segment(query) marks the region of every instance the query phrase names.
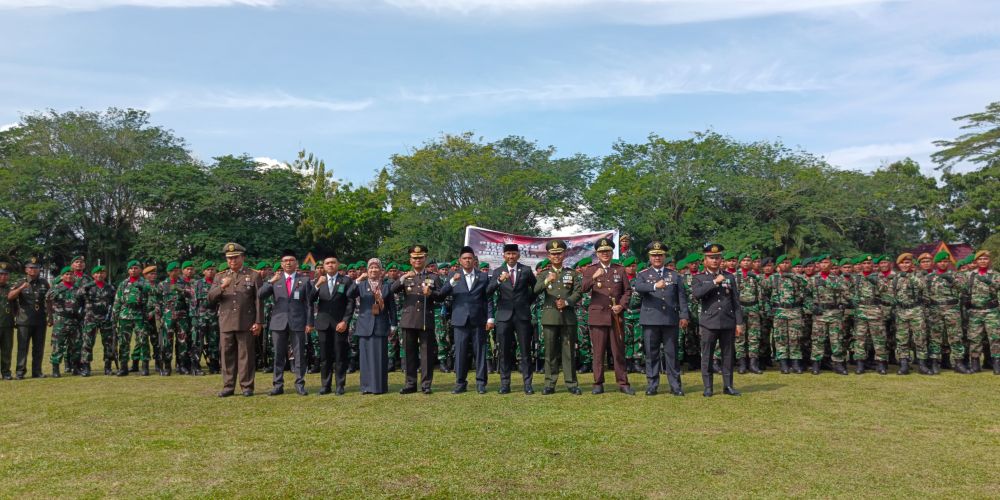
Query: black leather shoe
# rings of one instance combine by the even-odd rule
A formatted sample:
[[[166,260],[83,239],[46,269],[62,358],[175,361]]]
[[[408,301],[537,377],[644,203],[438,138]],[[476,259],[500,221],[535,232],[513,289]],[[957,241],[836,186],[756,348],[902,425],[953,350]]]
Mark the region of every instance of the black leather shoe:
[[[477,392],[480,394],[484,394],[487,392],[486,389],[485,385],[478,385],[477,388]]]
[[[703,394],[704,397],[712,397],[713,395],[713,389],[711,388],[705,388]]]
[[[750,358],[750,364],[749,371],[754,374],[762,374],[762,371],[760,367],[758,358]]]
[[[2,378],[4,379],[2,380],[12,380],[12,376],[9,374],[4,374]]]
[[[630,386],[621,386],[623,387],[619,387],[619,392],[620,392],[627,395],[634,396],[635,394],[635,390]]]
[[[110,360],[106,360],[104,366],[104,374],[109,377],[112,373],[112,361]]]
[[[970,364],[970,368],[969,369],[970,373],[979,373],[981,370],[981,363],[979,359],[973,359]]]
[[[509,394],[511,391],[510,387],[508,386],[503,386],[498,390],[499,394]]]
[[[594,386],[592,390],[592,394],[596,395],[603,394],[604,390],[603,385],[598,384]]]
[[[581,395],[582,393],[581,389],[578,387],[574,387],[569,389],[569,393],[575,395]]]
[[[917,363],[918,368],[918,372],[923,375],[932,375],[933,373],[930,367],[929,367],[926,359],[919,359]]]
[[[127,366],[122,366],[117,373],[118,378],[119,377],[123,377],[127,376],[129,372]]]
[[[529,385],[530,386],[525,386],[524,391],[525,394],[528,395],[533,395],[534,393],[533,387]]]
[[[543,387],[543,395],[549,395],[554,394],[555,391],[554,388],[549,387],[545,387],[544,389]]]
[[[296,386],[296,391],[300,396],[304,396],[309,395],[307,391],[304,387],[300,386]]]
[[[333,391],[328,387],[323,387],[318,391],[318,395],[326,395],[331,393]]]
[[[658,393],[656,389],[651,387],[647,387],[645,391],[645,395],[648,396],[654,396]]]
[[[90,364],[86,364],[81,366],[80,371],[80,375],[83,377],[89,377],[91,374],[91,369]]]
[[[21,373],[17,373],[16,375],[16,379],[19,380],[23,380],[25,376],[25,374]]]
[[[734,388],[732,387],[724,387],[724,389],[723,393],[730,396],[739,396],[742,394]]]
[[[343,396],[345,393],[345,388],[342,386],[337,386],[335,390],[335,395],[339,396]]]
[[[284,394],[283,388],[274,388],[269,392],[269,396],[276,396]]]
[[[232,390],[224,390],[218,393],[218,397],[222,398],[229,397],[234,395],[234,391]]]
[[[412,394],[417,392],[417,388],[415,387],[403,387],[399,392],[399,394]]]
[[[957,360],[953,365],[953,369],[956,373],[969,375],[971,373],[965,365],[962,360]]]
[[[251,390],[245,390],[241,392],[244,397],[252,397],[254,394],[255,393]]]
[[[671,394],[674,396],[683,397],[685,394],[682,390],[678,389],[674,390],[671,390]]]
[[[451,394],[459,394],[467,392],[467,389],[464,387],[460,387],[456,386],[451,392]]]
[[[422,390],[422,392],[424,395],[428,395],[432,394],[432,389],[430,388],[426,388]]]
[[[841,375],[848,375],[847,369],[844,362],[835,362],[833,365],[833,369],[836,374]]]
[[[149,360],[144,360],[146,361],[142,361],[142,365],[140,373],[141,376],[149,376]]]

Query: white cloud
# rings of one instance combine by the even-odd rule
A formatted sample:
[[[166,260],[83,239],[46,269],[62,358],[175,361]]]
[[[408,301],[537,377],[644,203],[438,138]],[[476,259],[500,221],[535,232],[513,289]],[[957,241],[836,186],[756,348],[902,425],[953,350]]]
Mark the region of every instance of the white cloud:
[[[0,132],[3,132],[11,129],[17,126],[19,124],[17,123],[8,123],[10,124],[0,125]]]
[[[933,144],[934,139],[922,139],[917,141],[904,142],[869,144],[842,148],[823,154],[828,163],[834,166],[847,169],[869,171],[874,170],[884,163],[889,163],[909,157],[919,162],[926,172],[933,166],[930,162],[929,155],[937,149]]]
[[[256,157],[252,159],[260,165],[259,170],[280,169],[289,168],[289,164],[269,157]]]
[[[235,6],[268,7],[277,5],[280,0],[0,0],[0,9],[37,8],[53,8],[69,10],[96,10],[117,7],[187,8],[194,7],[224,7]]]
[[[352,112],[361,111],[371,106],[375,101],[368,99],[343,101],[298,97],[282,91],[275,91],[266,93],[202,92],[187,94],[176,93],[158,96],[151,99],[143,108],[152,112],[173,109],[313,109],[334,112]]]

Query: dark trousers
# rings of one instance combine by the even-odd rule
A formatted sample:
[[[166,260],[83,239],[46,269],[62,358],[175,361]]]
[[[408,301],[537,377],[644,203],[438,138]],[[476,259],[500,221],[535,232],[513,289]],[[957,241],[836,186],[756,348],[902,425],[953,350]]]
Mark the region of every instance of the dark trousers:
[[[321,365],[321,384],[323,388],[330,389],[331,385],[331,379],[334,375],[337,388],[343,387],[345,383],[350,351],[349,332],[339,333],[332,327],[328,330],[319,330],[319,341]]]
[[[525,387],[531,386],[534,367],[532,356],[532,348],[533,332],[530,320],[519,320],[513,319],[509,321],[499,321],[495,322],[496,338],[500,353],[498,370],[501,380],[501,386],[509,388],[511,371],[515,354],[515,340],[520,348],[519,370],[524,380]]]
[[[13,343],[14,331],[14,327],[0,327],[0,375],[5,376],[11,375],[11,366]]]
[[[648,388],[657,389],[660,381],[660,373],[665,371],[671,390],[681,390],[682,386],[677,358],[678,326],[655,325],[642,325],[643,332],[646,376]]]
[[[42,367],[45,345],[46,324],[42,323],[41,325],[29,326],[17,326],[18,333],[16,371],[18,375],[23,376],[26,374],[27,364],[27,358],[29,343],[31,344],[32,364],[31,377],[42,377]]]
[[[405,359],[405,388],[414,388],[417,383],[417,371],[419,365],[421,388],[425,390],[431,388],[433,376],[433,365],[437,357],[437,347],[433,328],[423,329],[413,329],[403,328]],[[419,349],[419,361],[417,356]]]
[[[553,389],[557,380],[557,367],[560,362],[564,376],[564,381],[568,389],[578,387],[575,359],[577,325],[543,325],[543,331],[546,357],[545,362],[545,387]]]
[[[273,370],[273,388],[282,389],[284,384],[284,372],[286,367],[288,347],[290,341],[293,353],[292,370],[296,377],[295,382],[296,387],[304,387],[305,383],[304,379],[306,371],[305,332],[287,329],[280,331],[272,331],[272,339],[275,351],[275,356]]]
[[[253,391],[255,374],[254,365],[255,356],[254,337],[249,331],[240,331],[236,332],[221,332],[220,340],[221,370],[224,390],[234,390],[238,377],[240,389]]]
[[[616,382],[621,387],[630,386],[627,377],[624,355],[624,340],[611,326],[590,325],[590,336],[592,344],[593,354],[592,367],[595,385],[604,385],[604,367],[607,349],[609,344],[611,349]]]
[[[481,326],[454,326],[455,365],[456,387],[466,388],[467,384],[467,376],[469,369],[469,350],[471,346],[476,369],[476,377],[477,387],[487,385],[488,371],[486,361],[486,354],[488,341],[485,329]]]
[[[700,326],[701,340],[701,368],[703,381],[706,388],[711,388],[713,383],[712,362],[712,356],[717,340],[721,350],[722,375],[724,387],[733,387],[733,371],[735,344],[735,328],[727,329],[712,329]]]

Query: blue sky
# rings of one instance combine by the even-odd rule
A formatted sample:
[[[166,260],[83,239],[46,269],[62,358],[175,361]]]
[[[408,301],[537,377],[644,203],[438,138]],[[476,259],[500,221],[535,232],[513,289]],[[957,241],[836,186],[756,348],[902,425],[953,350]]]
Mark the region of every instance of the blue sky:
[[[557,148],[559,154],[607,155],[616,140],[642,141],[651,133],[678,139],[708,127],[741,140],[777,140],[826,157],[835,166],[870,171],[886,161],[912,156],[931,174],[931,140],[953,138],[960,132],[952,117],[978,111],[1000,97],[1000,13],[994,1],[760,0],[243,0],[0,0],[0,128],[17,122],[21,114],[49,108],[59,110],[134,107],[150,110],[153,121],[183,136],[194,154],[204,160],[228,153],[290,161],[302,147],[324,159],[336,176],[357,183],[366,182],[395,155],[443,134],[470,130],[491,141],[514,133]]]

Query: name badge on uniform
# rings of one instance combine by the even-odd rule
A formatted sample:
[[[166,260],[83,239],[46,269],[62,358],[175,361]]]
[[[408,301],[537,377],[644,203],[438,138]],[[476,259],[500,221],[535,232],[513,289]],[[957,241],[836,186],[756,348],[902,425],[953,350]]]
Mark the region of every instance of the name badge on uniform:
[[[564,274],[562,278],[563,285],[564,284],[572,284],[573,282],[573,275],[571,274]]]
[[[293,300],[299,300],[300,296],[300,292],[297,290],[296,290],[293,295]]]
[[[339,293],[344,293],[345,287],[345,285],[341,284],[339,285],[338,285],[336,290],[338,294]]]

